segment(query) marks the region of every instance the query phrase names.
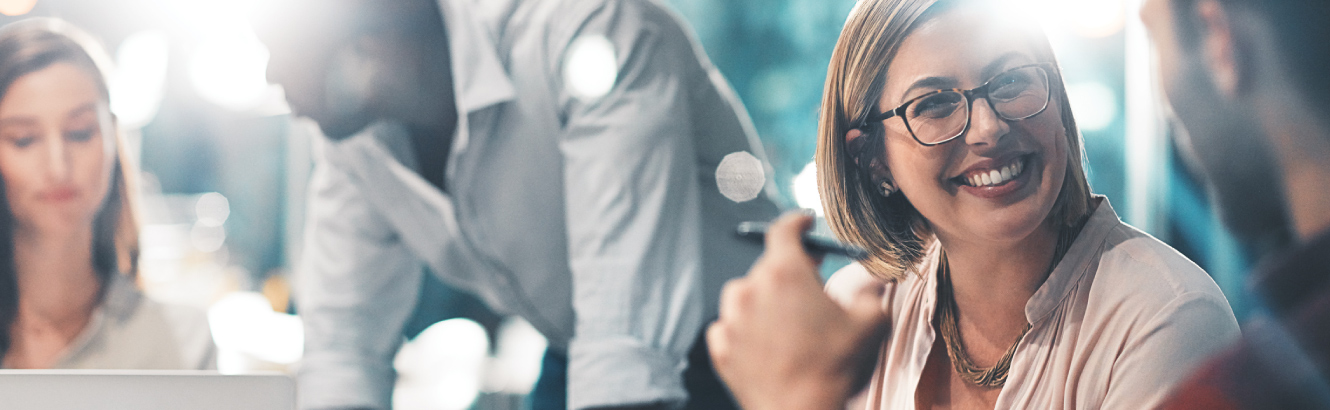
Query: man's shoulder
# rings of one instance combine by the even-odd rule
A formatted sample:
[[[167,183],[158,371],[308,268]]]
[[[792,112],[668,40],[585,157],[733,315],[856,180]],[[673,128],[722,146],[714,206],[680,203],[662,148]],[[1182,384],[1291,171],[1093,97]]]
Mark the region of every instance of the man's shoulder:
[[[607,34],[590,32],[612,30],[649,32],[655,35],[672,35],[685,33],[683,20],[668,6],[656,0],[507,0],[503,1],[472,1],[478,16],[492,28],[502,44],[506,40],[528,35],[539,36],[548,41],[559,43],[571,43],[572,39],[581,34]]]
[[[1225,351],[1212,357],[1175,390],[1160,408],[1172,410],[1189,409],[1313,409],[1330,408],[1330,383],[1326,376],[1329,369],[1323,361],[1318,362],[1310,357],[1324,357],[1328,353],[1324,345],[1308,345],[1304,333],[1317,329],[1285,329],[1281,323],[1259,320],[1247,323],[1247,329],[1242,339]],[[1328,330],[1322,325],[1320,329],[1323,333]]]

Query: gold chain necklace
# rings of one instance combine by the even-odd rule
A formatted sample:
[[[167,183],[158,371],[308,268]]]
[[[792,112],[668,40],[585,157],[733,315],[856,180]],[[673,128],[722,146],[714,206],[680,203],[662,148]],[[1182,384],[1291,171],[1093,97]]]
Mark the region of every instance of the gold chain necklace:
[[[1004,386],[1011,362],[1017,347],[1031,328],[1028,322],[1020,335],[995,365],[989,368],[983,368],[974,364],[966,351],[960,332],[956,313],[958,309],[955,302],[951,285],[949,263],[943,250],[939,267],[939,298],[938,303],[940,318],[940,331],[947,347],[948,355],[957,373],[965,380],[975,385],[990,388]],[[1048,269],[1050,274],[1066,253],[1079,230],[1081,223],[1076,226],[1064,228],[1060,232],[1054,256]]]

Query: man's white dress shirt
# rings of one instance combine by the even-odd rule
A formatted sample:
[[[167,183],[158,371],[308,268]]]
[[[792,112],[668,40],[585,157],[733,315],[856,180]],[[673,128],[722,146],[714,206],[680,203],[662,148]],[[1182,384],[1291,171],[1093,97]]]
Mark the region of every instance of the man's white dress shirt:
[[[771,219],[778,211],[767,196],[737,204],[717,191],[715,170],[724,155],[745,150],[763,159],[761,147],[740,103],[678,17],[653,0],[440,0],[450,46],[459,118],[444,177],[447,192],[442,192],[418,174],[412,142],[402,126],[381,122],[344,141],[324,141],[317,150],[296,299],[305,324],[306,349],[299,377],[301,407],[360,406],[388,408],[394,378],[391,360],[402,339],[402,327],[417,301],[422,263],[449,284],[472,293],[502,313],[521,315],[548,338],[552,347],[569,351],[569,408],[658,402],[679,403],[687,397],[681,379],[690,347],[708,318],[714,317],[720,286],[729,278],[742,275],[761,251],[761,245],[739,241],[732,231],[740,221]],[[584,99],[571,92],[565,67],[570,44],[585,38],[604,38],[611,47],[617,80],[604,96]]]

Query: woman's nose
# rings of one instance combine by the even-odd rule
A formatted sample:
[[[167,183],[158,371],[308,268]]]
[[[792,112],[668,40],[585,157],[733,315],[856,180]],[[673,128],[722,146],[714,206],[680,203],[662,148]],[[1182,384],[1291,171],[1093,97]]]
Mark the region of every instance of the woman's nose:
[[[47,166],[48,177],[57,182],[63,182],[69,179],[70,175],[70,154],[67,143],[59,133],[53,133],[55,134],[46,136],[46,146],[48,151]]]
[[[996,113],[987,98],[982,98],[971,101],[970,125],[965,137],[966,143],[970,145],[980,145],[995,146],[1000,139],[1010,132],[1010,125]]]

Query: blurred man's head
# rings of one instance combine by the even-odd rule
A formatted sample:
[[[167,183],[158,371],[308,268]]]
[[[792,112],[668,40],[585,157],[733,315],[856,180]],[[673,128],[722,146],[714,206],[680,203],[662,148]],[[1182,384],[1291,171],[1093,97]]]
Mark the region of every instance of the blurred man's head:
[[[1330,117],[1330,76],[1326,62],[1330,54],[1330,1],[1316,0],[1147,0],[1141,14],[1158,50],[1161,80],[1174,112],[1187,132],[1179,132],[1178,146],[1206,176],[1227,225],[1246,240],[1277,241],[1289,237],[1289,229],[1280,140],[1271,139],[1307,122]]]
[[[256,32],[270,50],[268,79],[283,86],[287,99],[295,114],[315,120],[330,138],[341,139],[360,131],[375,120],[393,119],[428,127],[440,110],[451,109],[451,82],[447,67],[447,43],[441,15],[435,0],[274,0],[272,16],[256,24]]]

